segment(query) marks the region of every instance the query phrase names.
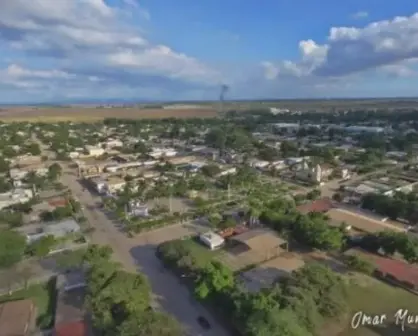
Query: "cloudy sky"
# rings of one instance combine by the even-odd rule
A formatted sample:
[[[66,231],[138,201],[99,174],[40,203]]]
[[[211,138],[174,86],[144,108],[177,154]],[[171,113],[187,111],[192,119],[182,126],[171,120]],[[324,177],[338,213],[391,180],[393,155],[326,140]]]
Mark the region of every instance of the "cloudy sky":
[[[417,0],[351,0],[345,1],[323,0],[317,1],[295,0],[58,0],[0,0],[0,103],[14,103],[101,99],[176,100],[217,99],[221,83],[230,85],[229,99],[276,98],[418,96],[418,11]]]

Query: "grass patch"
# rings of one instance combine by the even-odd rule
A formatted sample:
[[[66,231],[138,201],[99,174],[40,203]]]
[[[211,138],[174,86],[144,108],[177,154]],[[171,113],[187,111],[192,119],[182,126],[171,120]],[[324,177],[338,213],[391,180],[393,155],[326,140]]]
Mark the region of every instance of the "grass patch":
[[[14,292],[10,295],[5,295],[0,297],[0,303],[24,299],[32,299],[36,305],[37,311],[37,326],[41,329],[48,329],[52,327],[54,323],[56,300],[56,279],[52,277],[48,282],[40,284],[30,286],[26,289],[20,290]]]
[[[406,327],[404,333],[399,325],[394,325],[393,315],[399,309],[408,309],[411,315],[418,315],[418,297],[415,295],[401,288],[390,285],[362,275],[362,277],[367,280],[357,284],[354,283],[349,286],[349,304],[352,312],[350,315],[350,322],[352,317],[355,312],[362,311],[368,315],[383,314],[387,314],[387,322],[385,326],[366,326],[353,330],[349,325],[346,329],[340,336],[395,336],[399,335],[408,336],[417,335],[418,331],[418,324],[409,327],[411,328]]]
[[[215,256],[219,255],[222,251],[222,249],[212,250],[211,250],[207,247],[201,243],[198,237],[193,237],[185,240],[185,246],[191,251],[192,255],[196,255],[198,259],[206,261],[212,261]]]

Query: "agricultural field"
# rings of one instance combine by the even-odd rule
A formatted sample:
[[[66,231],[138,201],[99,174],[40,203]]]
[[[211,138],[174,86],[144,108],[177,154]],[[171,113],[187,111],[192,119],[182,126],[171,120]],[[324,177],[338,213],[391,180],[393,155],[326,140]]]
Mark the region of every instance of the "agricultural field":
[[[146,119],[171,118],[208,118],[217,117],[218,113],[217,109],[207,108],[202,108],[192,109],[188,108],[182,109],[165,109],[161,108],[157,109],[125,108],[121,107],[107,108],[83,107],[45,107],[41,108],[29,107],[14,107],[9,108],[0,108],[0,120],[7,122],[17,122],[21,121],[36,122],[60,122],[64,121],[87,122],[92,122],[99,121],[106,118]]]

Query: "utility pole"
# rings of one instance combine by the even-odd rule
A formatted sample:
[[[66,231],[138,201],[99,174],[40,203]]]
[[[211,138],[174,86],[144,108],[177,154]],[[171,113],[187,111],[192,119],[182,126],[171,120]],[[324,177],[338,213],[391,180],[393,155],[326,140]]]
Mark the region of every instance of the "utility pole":
[[[229,87],[227,85],[223,84],[221,86],[221,90],[219,98],[220,102],[220,113],[223,114],[224,110],[224,103],[225,95],[229,89]]]
[[[231,193],[230,187],[230,183],[228,183],[227,188],[227,193],[228,201],[230,201]]]

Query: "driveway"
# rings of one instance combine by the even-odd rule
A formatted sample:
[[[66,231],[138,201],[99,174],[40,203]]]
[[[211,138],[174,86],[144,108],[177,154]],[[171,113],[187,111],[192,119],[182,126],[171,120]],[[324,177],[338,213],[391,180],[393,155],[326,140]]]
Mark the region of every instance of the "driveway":
[[[125,269],[133,272],[140,271],[148,277],[152,287],[156,306],[161,308],[176,318],[191,335],[223,336],[229,335],[224,328],[211,318],[205,308],[194,299],[188,289],[179,282],[177,278],[165,269],[155,254],[156,247],[162,242],[179,238],[205,230],[204,228],[191,224],[177,225],[152,231],[129,239],[98,207],[99,198],[92,195],[81,186],[74,175],[64,174],[61,181],[70,188],[85,208],[84,214],[91,226],[95,228],[91,238],[93,243],[110,245],[113,249],[115,259],[123,265]],[[209,331],[203,331],[195,319],[199,316],[203,316],[208,319],[212,327]]]

